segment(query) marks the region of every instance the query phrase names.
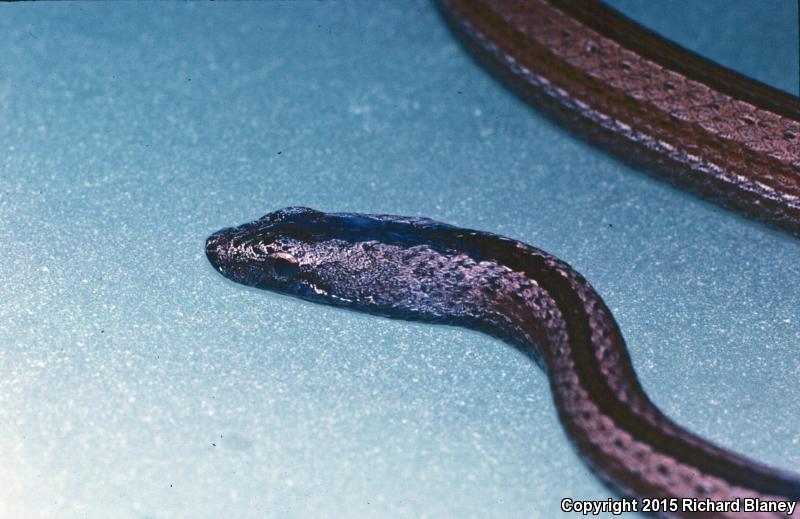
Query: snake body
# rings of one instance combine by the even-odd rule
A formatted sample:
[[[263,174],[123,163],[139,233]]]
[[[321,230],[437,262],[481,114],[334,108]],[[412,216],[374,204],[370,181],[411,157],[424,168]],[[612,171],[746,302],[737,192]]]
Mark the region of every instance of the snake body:
[[[657,498],[730,500],[753,498],[789,504],[800,500],[800,479],[721,449],[675,425],[652,404],[636,378],[622,335],[608,307],[589,283],[566,263],[534,247],[494,234],[454,227],[428,219],[346,213],[324,213],[304,208],[289,208],[268,214],[257,221],[214,233],[206,242],[206,255],[218,272],[238,283],[383,316],[441,323],[479,329],[517,345],[547,372],[560,420],[576,449],[596,473],[621,494]]]
[[[625,160],[715,202],[800,235],[800,99],[715,64],[652,33],[599,2],[583,0],[443,0],[440,5],[446,19],[472,52],[516,92],[554,119]]]
[[[664,499],[658,513],[670,517],[697,517],[685,502],[713,503],[749,499],[763,504],[756,511],[732,512],[707,507],[703,518],[800,517],[800,478],[722,449],[676,425],[651,402],[636,377],[621,333],[607,305],[585,279],[564,262],[532,246],[494,234],[455,227],[423,218],[321,212],[304,208],[286,208],[241,226],[217,231],[206,242],[206,255],[218,272],[238,283],[379,315],[469,327],[500,337],[524,351],[547,373],[560,420],[576,450],[597,475],[622,495]],[[528,101],[590,140],[696,193],[800,235],[800,104],[796,98],[717,66],[666,41],[597,2],[573,0],[443,0],[440,5],[447,20],[474,53]]]

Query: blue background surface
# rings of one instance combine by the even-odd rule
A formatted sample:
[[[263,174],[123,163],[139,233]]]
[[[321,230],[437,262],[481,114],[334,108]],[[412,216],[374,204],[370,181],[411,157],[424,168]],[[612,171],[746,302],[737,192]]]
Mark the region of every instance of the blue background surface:
[[[610,495],[575,456],[558,424],[544,375],[516,350],[492,338],[463,330],[372,318],[243,288],[215,274],[202,254],[206,235],[289,204],[325,210],[421,215],[514,237],[559,255],[587,276],[611,306],[628,341],[637,371],[655,402],[676,421],[724,446],[786,469],[800,470],[800,364],[799,358],[800,241],[700,201],[605,156],[543,119],[498,85],[460,49],[428,2],[355,4],[92,4],[0,6],[0,437],[0,517],[180,518],[253,517],[554,517],[561,497],[605,499]],[[613,4],[685,45],[770,84],[797,94],[797,11],[792,1],[645,2],[616,0]]]

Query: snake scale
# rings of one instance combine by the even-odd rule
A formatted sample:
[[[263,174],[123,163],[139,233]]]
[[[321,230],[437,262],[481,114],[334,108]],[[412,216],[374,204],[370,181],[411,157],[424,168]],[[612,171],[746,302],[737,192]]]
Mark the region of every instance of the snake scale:
[[[620,330],[602,298],[581,275],[564,262],[535,247],[490,233],[456,227],[424,218],[325,212],[294,206],[268,214],[258,220],[214,233],[206,241],[206,255],[216,270],[233,281],[318,302],[389,317],[464,326],[491,334],[519,347],[547,373],[560,420],[575,449],[598,476],[621,495],[665,500],[659,515],[677,517],[751,518],[799,516],[800,478],[715,446],[674,423],[651,402],[637,379]],[[591,141],[683,187],[796,234],[800,234],[800,106],[799,100],[702,59],[642,28],[598,2],[573,0],[446,0],[439,5],[445,17],[472,52],[514,90],[546,113]],[[754,509],[735,511],[707,507],[702,514],[674,502],[720,503],[746,500],[760,504]]]

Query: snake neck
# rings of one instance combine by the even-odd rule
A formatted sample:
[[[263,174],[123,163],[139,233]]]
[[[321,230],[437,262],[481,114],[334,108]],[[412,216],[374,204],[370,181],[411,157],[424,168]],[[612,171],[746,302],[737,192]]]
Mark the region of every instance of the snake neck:
[[[649,399],[637,379],[623,338],[610,311],[599,295],[584,278],[565,263],[535,248],[516,242],[497,241],[479,248],[494,251],[495,260],[482,260],[483,267],[496,274],[481,289],[494,291],[482,302],[492,326],[501,328],[507,339],[518,344],[527,344],[527,351],[541,357],[549,378],[560,419],[575,447],[604,481],[623,494],[661,498],[691,498],[714,501],[753,497],[771,500],[800,500],[800,480],[718,447],[679,427],[666,417]],[[493,241],[488,235],[482,240]]]
[[[351,277],[350,284],[364,287],[362,292],[353,292],[351,303],[357,309],[396,318],[421,319],[477,329],[509,341],[535,360],[547,372],[561,422],[578,452],[604,481],[623,494],[659,498],[686,498],[724,500],[757,496],[764,499],[793,500],[800,498],[800,480],[720,448],[677,426],[650,401],[638,380],[620,330],[606,304],[585,278],[564,262],[532,246],[487,233],[453,231],[448,246],[387,244],[351,247],[347,263],[363,265],[370,278]],[[379,274],[367,259],[381,257]]]

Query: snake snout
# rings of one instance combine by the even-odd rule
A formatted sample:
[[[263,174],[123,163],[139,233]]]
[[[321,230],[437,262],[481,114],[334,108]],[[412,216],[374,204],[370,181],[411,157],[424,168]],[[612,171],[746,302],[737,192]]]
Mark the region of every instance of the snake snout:
[[[224,241],[224,237],[229,229],[224,229],[211,235],[206,241],[205,248],[206,256],[215,269],[221,270],[221,251]]]

